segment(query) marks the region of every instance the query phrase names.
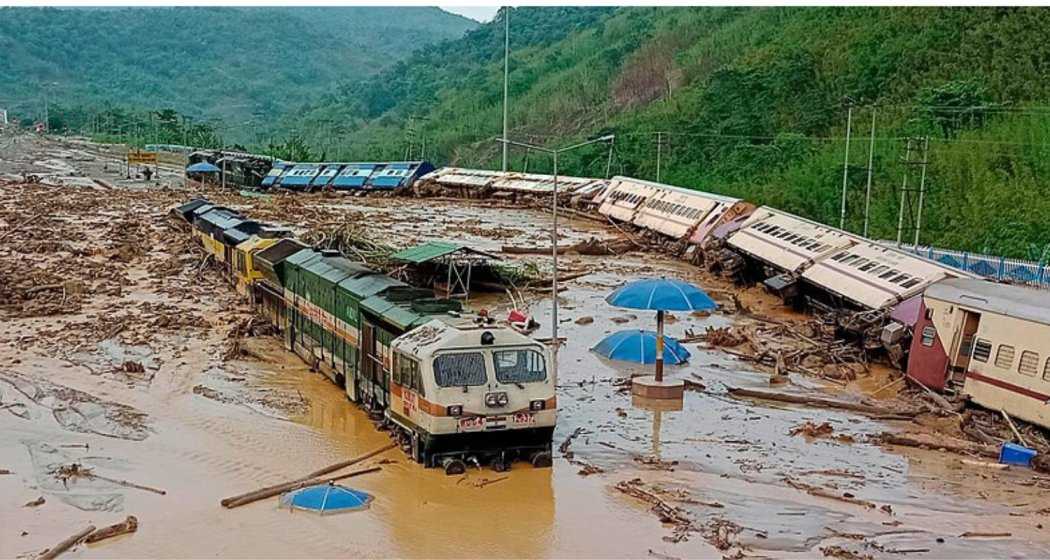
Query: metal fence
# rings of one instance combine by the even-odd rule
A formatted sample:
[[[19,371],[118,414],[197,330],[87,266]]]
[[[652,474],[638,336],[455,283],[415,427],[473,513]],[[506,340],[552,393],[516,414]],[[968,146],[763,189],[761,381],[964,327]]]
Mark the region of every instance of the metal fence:
[[[1013,282],[1050,290],[1050,263],[1045,263],[987,255],[923,246],[901,245],[898,249],[919,255],[951,267],[963,270],[995,280]],[[896,247],[895,243],[882,240],[882,244]]]

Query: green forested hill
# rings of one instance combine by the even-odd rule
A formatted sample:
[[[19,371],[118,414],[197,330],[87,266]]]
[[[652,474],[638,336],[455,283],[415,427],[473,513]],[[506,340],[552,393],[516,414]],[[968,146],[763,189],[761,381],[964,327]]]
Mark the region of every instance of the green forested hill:
[[[179,8],[89,9],[3,8],[0,12],[0,104],[14,113],[37,118],[45,85],[54,101],[66,105],[92,105],[110,102],[116,105],[174,109],[198,117],[223,117],[230,126],[236,120],[268,120],[336,89],[337,83],[360,81],[391,65],[423,45],[460,37],[477,23],[434,8]]]
[[[847,103],[855,106],[850,154],[848,230],[861,230],[872,111],[876,111],[871,236],[895,239],[901,183],[907,168],[911,187],[919,182],[918,166],[904,166],[906,138],[929,136],[926,211],[922,242],[1037,259],[1050,256],[1050,46],[1050,9],[926,8],[524,8],[511,10],[511,137],[556,145],[601,133],[617,133],[613,172],[654,179],[660,133],[661,181],[740,196],[837,225],[843,176]],[[498,167],[499,146],[492,139],[501,133],[502,19],[498,18],[457,40],[429,47],[364,82],[347,87],[286,122],[316,146],[332,142],[332,122],[337,122],[335,155],[354,159],[403,157],[410,149],[438,163]],[[607,152],[597,146],[568,158],[567,173],[604,175]],[[529,170],[542,170],[547,163],[533,153]],[[525,156],[519,150],[511,163],[520,170]]]

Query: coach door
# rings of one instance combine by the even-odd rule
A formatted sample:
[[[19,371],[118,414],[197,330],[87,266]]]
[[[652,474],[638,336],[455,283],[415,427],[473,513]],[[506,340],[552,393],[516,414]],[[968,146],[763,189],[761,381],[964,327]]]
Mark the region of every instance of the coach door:
[[[379,352],[377,341],[377,331],[376,326],[363,319],[362,324],[361,360],[362,366],[362,376],[365,380],[362,392],[366,401],[371,403],[375,407],[383,408],[386,404],[383,385],[383,366],[382,357]]]
[[[959,310],[963,313],[962,325],[953,350],[953,357],[950,365],[951,375],[950,379],[954,382],[962,382],[968,370],[980,321],[980,314],[966,310]]]

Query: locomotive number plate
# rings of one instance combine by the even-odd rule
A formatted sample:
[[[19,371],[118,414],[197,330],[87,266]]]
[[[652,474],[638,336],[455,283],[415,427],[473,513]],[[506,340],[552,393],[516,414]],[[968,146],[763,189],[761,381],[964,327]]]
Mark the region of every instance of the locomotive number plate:
[[[513,420],[514,424],[522,425],[526,425],[535,423],[536,419],[535,414],[530,412],[523,412],[519,413],[514,413]]]
[[[461,431],[475,431],[484,429],[485,425],[485,421],[484,417],[478,416],[473,416],[471,417],[464,417],[459,420],[459,427]]]

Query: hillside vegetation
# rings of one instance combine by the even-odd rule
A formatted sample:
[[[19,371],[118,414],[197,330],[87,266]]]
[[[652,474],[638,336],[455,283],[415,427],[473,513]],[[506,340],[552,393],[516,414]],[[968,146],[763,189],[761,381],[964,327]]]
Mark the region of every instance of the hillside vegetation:
[[[14,115],[38,118],[46,88],[53,102],[95,111],[108,103],[122,106],[175,110],[196,118],[224,118],[226,127],[242,126],[247,119],[262,124],[338,88],[340,82],[358,82],[392,65],[421,46],[459,37],[477,23],[434,8],[201,8],[196,7],[100,9],[0,8],[0,77],[0,107],[10,108]]]
[[[969,8],[524,8],[511,10],[511,137],[554,146],[601,134],[616,133],[612,172],[655,180],[658,132],[662,133],[660,181],[743,197],[838,225],[848,103],[854,105],[849,164],[847,229],[861,231],[872,111],[876,111],[870,236],[896,239],[901,185],[907,170],[910,188],[919,186],[921,165],[904,165],[906,138],[930,137],[922,243],[1036,259],[1050,257],[1050,54],[1044,31],[1050,27],[1050,10]],[[346,87],[294,117],[294,128],[331,157],[364,160],[424,155],[435,163],[498,168],[502,112],[502,18],[456,40],[431,46],[361,83]],[[566,173],[604,176],[608,149],[597,145],[566,157]],[[550,163],[533,153],[529,158],[529,171],[546,171]],[[526,155],[516,149],[511,165],[522,170]],[[911,221],[905,220],[905,240],[912,240]],[[917,148],[909,160],[922,160]]]

